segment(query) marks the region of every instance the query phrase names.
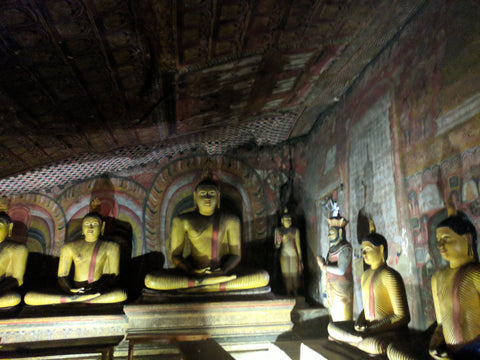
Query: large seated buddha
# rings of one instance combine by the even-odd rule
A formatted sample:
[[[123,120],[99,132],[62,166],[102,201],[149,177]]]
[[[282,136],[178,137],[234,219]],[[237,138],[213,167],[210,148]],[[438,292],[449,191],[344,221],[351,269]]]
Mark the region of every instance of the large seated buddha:
[[[204,180],[197,185],[193,194],[196,210],[178,216],[173,219],[171,234],[171,255],[175,269],[164,269],[159,272],[147,274],[145,278],[145,286],[150,289],[157,290],[168,290],[184,292],[208,292],[241,290],[261,288],[267,286],[269,282],[269,274],[265,271],[242,270],[237,267],[241,259],[241,241],[240,220],[237,216],[225,213],[220,210],[220,192],[216,183],[209,180]],[[190,249],[189,253],[185,252],[186,246]]]

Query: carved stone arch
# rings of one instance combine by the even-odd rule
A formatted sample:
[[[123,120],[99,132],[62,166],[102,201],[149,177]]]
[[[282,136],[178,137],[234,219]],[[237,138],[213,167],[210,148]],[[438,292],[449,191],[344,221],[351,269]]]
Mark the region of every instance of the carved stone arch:
[[[48,196],[41,194],[14,195],[11,200],[10,207],[8,212],[15,224],[14,227],[22,223],[26,230],[25,235],[27,239],[18,239],[22,242],[25,242],[30,252],[37,252],[48,255],[58,256],[66,231],[66,220],[64,211],[58,202]]]
[[[170,264],[168,245],[170,233],[170,223],[178,203],[192,196],[194,185],[201,180],[207,166],[211,169],[213,180],[218,182],[223,196],[228,198],[230,203],[234,203],[241,212],[242,226],[242,243],[247,243],[265,239],[267,235],[267,202],[264,188],[259,176],[250,166],[238,160],[223,156],[210,157],[204,156],[193,156],[180,159],[166,166],[160,170],[153,182],[146,201],[144,215],[146,251],[159,251],[167,255],[167,264]]]
[[[81,235],[81,221],[84,215],[88,213],[92,199],[97,198],[100,200],[101,214],[106,218],[114,219],[115,231],[121,231],[124,226],[128,233],[131,233],[133,245],[131,251],[133,256],[140,255],[144,252],[143,225],[142,221],[143,213],[143,202],[146,197],[146,190],[143,186],[131,179],[123,177],[110,175],[107,177],[96,177],[88,179],[65,189],[57,198],[58,203],[62,206],[65,212],[66,219],[68,226],[66,237],[69,239],[74,239]],[[108,182],[108,186],[103,184],[97,185],[100,182]]]

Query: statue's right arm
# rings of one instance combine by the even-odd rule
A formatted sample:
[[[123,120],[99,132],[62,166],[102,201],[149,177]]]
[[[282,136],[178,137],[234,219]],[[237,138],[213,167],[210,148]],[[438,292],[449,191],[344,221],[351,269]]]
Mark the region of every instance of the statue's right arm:
[[[73,259],[72,253],[71,249],[69,245],[64,245],[61,250],[60,254],[58,270],[57,275],[57,281],[60,286],[65,292],[70,293],[72,292],[72,285],[70,282],[69,277],[71,266]]]
[[[190,273],[193,269],[191,265],[183,256],[183,251],[185,244],[185,238],[187,230],[185,226],[185,222],[179,217],[175,217],[172,222],[171,244],[172,256],[172,260],[176,268],[178,268],[188,273]]]
[[[360,332],[365,331],[367,324],[364,313],[364,310],[362,310],[357,319],[354,325],[354,328],[355,330]]]
[[[429,352],[432,357],[436,359],[442,359],[447,355],[445,350],[446,346],[444,337],[443,332],[443,326],[441,322],[442,317],[441,312],[439,301],[437,294],[437,274],[433,274],[431,282],[431,286],[433,299],[435,312],[437,321],[437,326],[430,340],[429,347]]]
[[[275,248],[279,249],[282,243],[282,236],[278,228],[275,228],[274,234],[274,238]]]
[[[5,251],[0,261],[2,263],[0,292],[5,293],[14,289],[22,285],[27,262],[28,252],[26,246],[22,245],[16,245],[9,250],[11,251]],[[12,274],[9,276],[5,276],[5,269],[10,263],[12,267]]]
[[[18,282],[18,286],[21,286],[23,283],[23,279],[26,268],[28,253],[27,247],[23,245],[17,247],[15,256],[15,260],[13,266],[13,276]]]

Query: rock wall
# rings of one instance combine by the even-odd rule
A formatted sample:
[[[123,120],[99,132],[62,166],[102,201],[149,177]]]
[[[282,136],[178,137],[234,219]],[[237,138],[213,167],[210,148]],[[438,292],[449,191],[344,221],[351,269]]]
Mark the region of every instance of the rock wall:
[[[412,318],[411,326],[424,329],[435,320],[430,288],[430,277],[442,263],[436,247],[434,229],[436,224],[446,216],[445,203],[450,198],[480,229],[480,54],[477,47],[480,43],[479,4],[473,1],[453,2],[426,2],[419,13],[401,30],[399,34],[365,70],[346,96],[319,121],[307,142],[296,147],[294,159],[306,162],[301,203],[306,215],[306,230],[310,260],[317,254],[325,256],[328,249],[325,201],[331,199],[338,200],[343,215],[348,218],[347,235],[354,247],[355,307],[357,315],[361,308],[360,279],[363,269],[359,241],[368,230],[368,216],[374,219],[378,232],[384,235],[389,243],[388,264],[398,270],[405,280]],[[309,294],[318,301],[323,301],[322,278],[315,264],[311,261],[312,281]]]

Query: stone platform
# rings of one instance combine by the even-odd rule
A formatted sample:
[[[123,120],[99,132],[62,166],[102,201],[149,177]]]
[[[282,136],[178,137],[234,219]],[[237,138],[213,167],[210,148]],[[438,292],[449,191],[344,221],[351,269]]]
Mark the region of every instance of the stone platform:
[[[128,351],[128,341],[126,337],[133,334],[154,335],[184,335],[207,334],[223,346],[230,344],[239,345],[273,341],[282,334],[292,330],[291,312],[295,304],[295,298],[278,298],[271,294],[234,297],[228,296],[196,297],[189,296],[177,299],[175,303],[170,302],[158,304],[140,302],[122,305],[112,313],[97,307],[81,306],[82,307],[55,306],[28,308],[19,313],[16,318],[0,320],[0,358],[3,351],[15,351],[15,349],[33,348],[36,344],[41,343],[43,347],[48,348],[48,341],[55,346],[62,344],[69,346],[83,345],[91,340],[92,345],[97,344],[105,339],[116,339],[115,358],[126,358]],[[156,353],[161,354],[178,352],[175,346],[169,345],[164,346],[156,344],[136,347],[134,353],[151,355]],[[59,353],[58,359],[71,358]],[[83,344],[75,344],[81,340]]]
[[[244,338],[269,339],[274,339],[280,334],[291,330],[293,326],[291,319],[291,312],[295,304],[295,299],[249,299],[200,302],[200,301],[169,304],[143,304],[125,305],[124,310],[128,320],[128,333],[143,333],[147,332],[192,334],[199,333],[207,333],[219,341],[240,341]]]

